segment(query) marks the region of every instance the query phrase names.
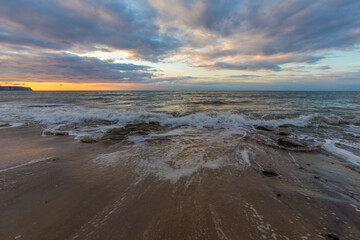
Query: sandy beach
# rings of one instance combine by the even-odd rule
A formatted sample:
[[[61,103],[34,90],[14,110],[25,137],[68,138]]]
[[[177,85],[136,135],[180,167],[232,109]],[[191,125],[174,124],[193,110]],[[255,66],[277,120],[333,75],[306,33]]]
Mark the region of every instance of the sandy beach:
[[[180,164],[192,154],[186,148],[178,149],[167,166],[174,171],[168,176],[162,169],[139,164],[141,158],[151,159],[151,154],[170,154],[173,150],[167,139],[151,141],[145,146],[134,146],[132,142],[121,141],[117,143],[107,141],[89,144],[76,141],[70,136],[41,136],[43,130],[24,126],[1,129],[0,152],[1,157],[0,188],[0,239],[7,239],[276,239],[340,239],[360,239],[359,207],[360,171],[347,162],[319,151],[308,153],[283,150],[259,145],[247,138],[232,139],[239,142],[236,148],[223,146],[220,140],[213,146],[207,141],[205,164],[192,168]],[[240,165],[224,164],[219,167],[211,159],[217,155],[229,156],[229,163],[238,158],[244,160]],[[193,149],[203,142],[188,140],[187,147]],[[255,154],[242,151],[241,144],[246,144]]]

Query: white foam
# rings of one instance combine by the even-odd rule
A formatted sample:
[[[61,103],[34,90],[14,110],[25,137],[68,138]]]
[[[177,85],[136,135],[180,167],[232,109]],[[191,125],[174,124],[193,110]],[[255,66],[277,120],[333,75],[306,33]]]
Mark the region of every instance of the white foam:
[[[326,143],[323,144],[322,149],[340,158],[348,161],[355,165],[360,166],[360,157],[344,149],[339,148],[336,146],[334,141],[330,140],[326,140]]]
[[[216,142],[208,142],[201,139],[193,140],[190,146],[188,141],[179,139],[175,139],[172,141],[160,146],[156,143],[127,146],[127,149],[111,153],[103,154],[98,155],[94,160],[94,162],[106,167],[114,167],[121,163],[127,163],[134,164],[135,169],[143,176],[151,174],[156,176],[161,179],[168,180],[175,184],[182,176],[189,176],[202,169],[217,169],[228,166],[232,166],[236,169],[243,170],[250,165],[248,150],[243,150],[239,152],[236,148],[236,143],[225,146],[221,145],[218,146]]]
[[[249,158],[248,150],[245,149],[245,150],[240,151],[242,158],[245,162],[246,164],[250,166],[251,164]]]
[[[355,205],[354,204],[350,204],[356,211],[356,212],[360,213],[360,209]]]
[[[15,169],[26,166],[32,165],[40,162],[49,161],[54,159],[54,157],[48,157],[48,158],[32,160],[28,162],[21,164],[6,168],[2,169],[0,169],[0,173]]]

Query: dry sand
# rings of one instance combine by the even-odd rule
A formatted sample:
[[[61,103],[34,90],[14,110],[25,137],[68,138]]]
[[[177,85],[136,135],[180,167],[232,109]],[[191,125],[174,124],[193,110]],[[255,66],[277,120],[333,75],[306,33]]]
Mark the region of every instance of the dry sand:
[[[253,148],[254,154],[249,156],[251,165],[240,170],[232,165],[217,167],[200,167],[189,173],[175,179],[166,179],[159,174],[148,172],[135,164],[140,158],[147,157],[153,150],[138,148],[131,158],[125,156],[117,163],[96,161],[97,156],[108,156],[124,147],[120,144],[99,143],[89,144],[76,142],[71,136],[41,136],[41,130],[25,127],[16,128],[0,129],[0,214],[0,239],[60,239],[220,239],[337,239],[360,239],[360,174],[358,169],[339,159],[320,152],[306,153],[290,152],[263,146]],[[278,172],[279,176],[268,177],[262,173],[262,169],[270,169]],[[162,148],[166,156],[166,144],[160,141],[154,143],[154,147]],[[181,161],[182,155],[177,155],[177,161]],[[174,163],[168,165],[176,170]]]

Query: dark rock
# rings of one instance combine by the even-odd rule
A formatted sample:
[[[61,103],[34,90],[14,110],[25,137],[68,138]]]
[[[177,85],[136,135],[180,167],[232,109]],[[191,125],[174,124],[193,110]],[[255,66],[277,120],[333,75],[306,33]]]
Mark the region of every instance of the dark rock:
[[[273,131],[273,129],[269,127],[265,126],[256,126],[255,129],[265,131]]]
[[[116,128],[109,130],[103,135],[102,139],[104,140],[108,139],[115,140],[124,140],[126,137],[130,132],[129,130],[124,128],[125,127],[120,127],[122,128]]]
[[[296,148],[301,147],[305,147],[306,145],[306,144],[299,141],[295,139],[290,138],[286,138],[287,137],[283,138],[279,138],[278,141],[277,141],[280,146],[289,147],[294,147]]]
[[[265,176],[270,177],[278,176],[279,174],[272,170],[263,170],[262,172]]]
[[[308,163],[305,165],[310,166],[310,164]]]
[[[279,132],[279,135],[282,136],[288,136],[291,134],[287,132]]]
[[[42,133],[45,135],[53,135],[62,136],[66,136],[70,134],[68,132],[60,131],[54,131],[46,130]]]
[[[79,140],[84,143],[94,143],[98,141],[98,140],[91,136],[84,136],[79,139]]]
[[[282,195],[279,193],[278,192],[277,197],[280,197]]]
[[[104,125],[111,125],[112,123],[111,121],[105,120],[98,120],[94,121],[87,121],[86,120],[85,125],[91,126]]]
[[[129,135],[147,135],[154,131],[158,131],[162,128],[158,122],[151,122],[147,123],[143,122],[144,123],[128,124],[124,126],[124,127],[112,129],[105,133],[102,138],[103,140],[107,139],[116,140],[123,140]]]
[[[325,235],[328,240],[340,240],[340,238],[338,237],[339,236],[333,233],[330,233]]]
[[[1,123],[0,121],[0,127],[7,127],[12,126],[10,124],[6,123]]]
[[[278,126],[280,127],[278,128],[286,128],[295,127],[295,125],[289,124],[283,124]]]
[[[316,176],[314,176],[314,179],[320,180],[320,177]]]

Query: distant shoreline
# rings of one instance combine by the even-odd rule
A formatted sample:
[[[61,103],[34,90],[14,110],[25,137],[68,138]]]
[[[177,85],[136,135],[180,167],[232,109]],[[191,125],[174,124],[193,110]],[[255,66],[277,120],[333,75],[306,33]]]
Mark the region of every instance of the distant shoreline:
[[[33,91],[30,87],[26,87],[14,86],[0,86],[0,91]]]

